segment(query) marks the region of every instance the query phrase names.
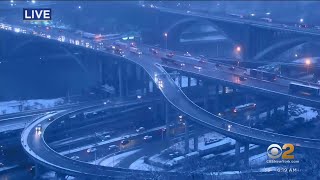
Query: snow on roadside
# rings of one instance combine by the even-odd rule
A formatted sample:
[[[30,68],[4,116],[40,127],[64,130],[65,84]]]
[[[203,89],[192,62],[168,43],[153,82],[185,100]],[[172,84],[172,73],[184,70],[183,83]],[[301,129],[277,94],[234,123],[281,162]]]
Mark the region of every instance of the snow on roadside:
[[[0,115],[14,113],[20,112],[24,110],[31,110],[47,108],[56,107],[54,106],[60,105],[64,103],[64,101],[62,98],[58,98],[56,99],[40,99],[32,100],[18,101],[14,100],[12,101],[0,102]]]
[[[265,164],[267,159],[268,159],[267,154],[268,153],[264,152],[263,153],[252,156],[249,158],[250,165],[253,166]]]
[[[163,169],[159,167],[153,166],[145,163],[144,161],[144,157],[142,157],[140,158],[134,162],[129,166],[129,169],[141,170],[152,171],[163,171]]]
[[[113,167],[120,163],[122,160],[136,153],[142,149],[137,149],[135,150],[134,150],[126,152],[116,155],[109,157],[106,159],[103,160],[98,164],[104,166],[108,166]]]
[[[295,120],[297,118],[304,118],[306,122],[307,122],[315,118],[317,118],[317,116],[319,116],[317,109],[310,107],[298,104],[297,105],[291,104],[290,105],[290,121]]]

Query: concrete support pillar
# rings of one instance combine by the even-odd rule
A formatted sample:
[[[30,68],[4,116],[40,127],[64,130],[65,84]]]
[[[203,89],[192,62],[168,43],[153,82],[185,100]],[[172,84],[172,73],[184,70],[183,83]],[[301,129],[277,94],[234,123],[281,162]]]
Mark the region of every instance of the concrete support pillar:
[[[277,107],[275,107],[273,111],[273,114],[276,115],[277,113]]]
[[[288,102],[286,102],[284,106],[284,116],[285,120],[287,120],[289,115],[288,112]]]
[[[222,94],[226,94],[226,86],[223,86],[222,93]]]
[[[185,121],[185,138],[184,136],[185,144],[185,154],[189,153],[190,149],[189,151],[189,121],[187,118]]]
[[[209,106],[208,108],[209,95],[208,90],[209,92],[209,87],[207,86],[209,86],[206,82],[203,87],[204,90],[203,95],[204,96],[203,99],[204,107],[203,105],[204,109],[208,110]]]
[[[271,114],[271,110],[267,110],[267,120],[270,120]]]
[[[198,151],[198,147],[199,143],[198,145],[199,141],[198,143],[198,137],[196,134],[194,137],[194,151]]]
[[[39,179],[41,175],[43,172],[43,167],[42,167],[38,164],[35,165],[35,170],[34,179]]]
[[[182,86],[182,75],[178,75],[178,82],[181,89]]]
[[[214,100],[214,111],[219,112],[220,111],[219,104],[219,98],[217,95]]]
[[[191,87],[191,77],[188,76],[188,87]]]
[[[198,87],[200,84],[200,80],[198,79],[196,79],[196,83]]]
[[[129,79],[129,72],[130,66],[128,63],[125,70],[125,85],[124,92],[125,90],[124,95],[127,96],[129,95],[129,81],[128,83]]]
[[[103,62],[101,60],[98,60],[97,64],[98,62],[99,76],[99,82],[100,84],[98,85],[102,85],[104,83],[103,76],[104,76],[103,69]]]
[[[235,157],[236,167],[239,167],[240,165],[240,151],[241,143],[238,141],[236,141],[235,148]]]
[[[249,156],[250,158],[249,153],[249,143],[245,143],[244,146],[244,161],[245,167],[249,167]]]
[[[118,64],[118,75],[119,87],[118,91],[119,93],[119,97],[123,97],[123,79],[122,68],[121,64]]]
[[[169,122],[170,124],[169,119],[169,103],[167,102],[165,102],[165,116],[166,130],[166,138],[169,139],[170,135],[170,127],[169,124],[170,126]]]
[[[216,85],[215,89],[215,93],[216,95],[219,94],[219,85]]]
[[[56,172],[55,175],[57,180],[62,180],[66,179],[66,175],[61,173]]]

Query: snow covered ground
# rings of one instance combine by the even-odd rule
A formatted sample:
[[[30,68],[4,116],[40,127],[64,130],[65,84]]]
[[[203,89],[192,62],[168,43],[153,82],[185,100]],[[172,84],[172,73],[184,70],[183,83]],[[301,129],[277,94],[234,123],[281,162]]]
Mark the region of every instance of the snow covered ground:
[[[64,103],[64,101],[62,98],[58,98],[56,99],[40,99],[32,100],[18,101],[14,100],[12,101],[0,102],[0,115],[14,113],[20,112],[26,110],[33,110],[47,108],[56,107],[54,106],[60,105]]]
[[[129,166],[129,169],[141,170],[152,171],[162,171],[163,169],[159,167],[153,166],[145,163],[144,161],[144,157],[142,157],[140,158],[134,162]]]
[[[135,150],[129,151],[119,154],[109,157],[105,159],[103,158],[99,160],[96,161],[99,162],[99,165],[106,166],[114,167],[115,166],[121,162],[121,161],[129,156],[130,156],[136,153],[142,149],[137,149]],[[92,163],[94,163],[93,161]]]
[[[307,122],[313,120],[315,118],[319,117],[318,111],[315,108],[302,105],[298,104],[289,104],[290,116],[289,120],[295,120],[297,118],[304,118],[306,123]]]

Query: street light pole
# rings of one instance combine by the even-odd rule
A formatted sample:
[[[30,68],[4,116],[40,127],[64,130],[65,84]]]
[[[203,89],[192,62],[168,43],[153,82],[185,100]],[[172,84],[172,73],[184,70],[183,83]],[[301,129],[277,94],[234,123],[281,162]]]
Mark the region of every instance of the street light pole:
[[[166,52],[168,50],[167,43],[168,32],[167,34],[165,31],[164,35],[165,39],[165,46]]]

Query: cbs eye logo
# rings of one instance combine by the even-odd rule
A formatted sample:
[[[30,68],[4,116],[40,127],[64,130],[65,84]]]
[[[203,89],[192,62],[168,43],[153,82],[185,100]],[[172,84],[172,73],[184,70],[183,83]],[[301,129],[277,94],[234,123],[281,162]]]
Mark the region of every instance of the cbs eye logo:
[[[282,148],[277,144],[271,144],[267,149],[267,153],[269,158],[274,159],[278,159],[276,158],[282,157],[282,159],[294,159],[294,155],[290,155],[294,152],[294,145],[292,144],[284,144],[282,147]]]

